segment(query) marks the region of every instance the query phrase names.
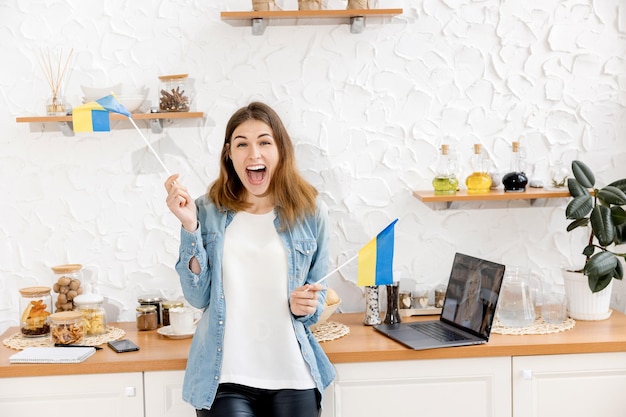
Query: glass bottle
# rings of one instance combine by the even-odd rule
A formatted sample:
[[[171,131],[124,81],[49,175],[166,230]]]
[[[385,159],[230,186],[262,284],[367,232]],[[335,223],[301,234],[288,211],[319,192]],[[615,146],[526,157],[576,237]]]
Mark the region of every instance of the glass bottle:
[[[528,179],[523,168],[523,159],[520,150],[520,143],[515,140],[512,144],[511,171],[503,176],[502,181],[505,192],[524,192],[528,183]]]
[[[564,166],[561,160],[557,160],[550,166],[549,175],[549,187],[556,190],[563,189],[567,189],[567,180],[569,176],[569,172]]]
[[[435,195],[448,195],[455,194],[458,188],[458,180],[454,173],[456,164],[454,159],[450,154],[448,144],[442,144],[441,149],[441,153],[438,164],[435,178],[433,179],[432,183]]]
[[[470,160],[470,165],[473,173],[467,177],[466,182],[467,190],[468,194],[485,194],[490,192],[490,188],[492,184],[492,180],[487,171],[489,167],[489,159],[485,158],[482,153],[482,145],[478,144],[474,144],[474,153]]]
[[[385,317],[383,321],[384,324],[397,324],[401,322],[401,319],[399,311],[399,281],[394,283],[386,286],[387,294],[387,307]]]
[[[20,309],[21,313],[20,328],[21,334],[25,337],[37,337],[48,336],[50,332],[49,317],[52,312],[51,308],[52,300],[51,301],[50,287],[41,286],[20,288]]]

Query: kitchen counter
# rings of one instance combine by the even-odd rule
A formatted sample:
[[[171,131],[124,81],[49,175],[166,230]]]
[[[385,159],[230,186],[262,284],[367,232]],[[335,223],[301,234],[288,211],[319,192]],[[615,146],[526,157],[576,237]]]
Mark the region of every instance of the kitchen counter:
[[[428,350],[424,351],[414,351],[378,333],[372,328],[362,324],[363,313],[335,314],[330,320],[350,326],[350,334],[336,340],[322,343],[331,361],[336,364],[344,363],[433,359],[468,358],[586,353],[621,352],[626,351],[626,315],[616,312],[607,320],[594,322],[578,321],[572,330],[548,335],[529,335],[521,336],[492,334],[490,341],[485,345]],[[124,330],[127,338],[135,342],[140,348],[138,352],[116,353],[106,346],[84,362],[79,364],[9,364],[9,357],[17,351],[2,345],[0,349],[0,378],[30,376],[69,375],[177,370],[184,370],[191,339],[170,339],[160,335],[155,331],[138,332],[134,322],[110,323]],[[5,339],[20,330],[14,327],[7,330],[0,338]],[[403,319],[414,321],[434,318],[421,316]]]

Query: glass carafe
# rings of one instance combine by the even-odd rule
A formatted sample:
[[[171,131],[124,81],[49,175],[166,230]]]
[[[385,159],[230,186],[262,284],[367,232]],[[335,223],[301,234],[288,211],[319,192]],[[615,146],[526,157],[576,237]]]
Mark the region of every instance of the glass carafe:
[[[536,316],[535,309],[530,282],[530,275],[528,270],[524,268],[512,267],[507,267],[501,289],[498,305],[498,318],[501,324],[506,327],[520,328],[529,326],[533,324]]]

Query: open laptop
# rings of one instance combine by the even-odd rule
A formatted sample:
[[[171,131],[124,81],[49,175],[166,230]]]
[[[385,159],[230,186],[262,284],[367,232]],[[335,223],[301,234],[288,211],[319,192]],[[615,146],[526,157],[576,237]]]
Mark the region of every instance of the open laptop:
[[[435,320],[389,325],[384,324],[373,326],[376,330],[397,341],[413,349],[418,350],[479,344],[488,342],[505,269],[504,265],[462,254],[456,252],[454,260],[440,319]]]

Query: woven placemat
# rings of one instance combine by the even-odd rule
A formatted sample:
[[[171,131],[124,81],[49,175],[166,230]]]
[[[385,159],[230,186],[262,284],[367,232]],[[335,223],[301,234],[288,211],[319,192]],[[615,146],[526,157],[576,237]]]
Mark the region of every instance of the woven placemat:
[[[494,321],[491,332],[494,333],[506,335],[538,335],[556,333],[572,329],[575,325],[575,320],[568,317],[562,323],[554,324],[546,323],[541,316],[538,316],[532,325],[526,327],[518,328],[507,327],[503,326],[497,318]]]
[[[4,345],[11,349],[20,350],[29,347],[51,347],[53,344],[51,337],[28,338],[24,336],[19,332],[3,340]],[[106,333],[96,336],[85,336],[82,343],[87,346],[96,346],[115,340],[123,338],[126,334],[124,330],[111,326],[107,326]]]
[[[312,328],[312,333],[316,338],[318,342],[322,342],[334,340],[344,336],[350,332],[349,327],[343,324],[331,321],[327,321],[318,325],[313,329]]]

